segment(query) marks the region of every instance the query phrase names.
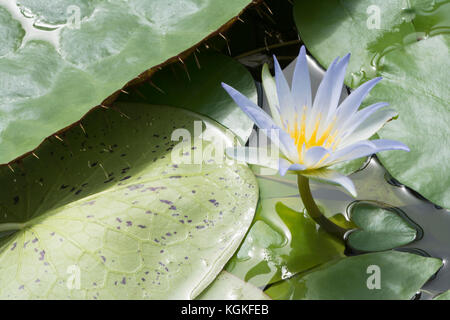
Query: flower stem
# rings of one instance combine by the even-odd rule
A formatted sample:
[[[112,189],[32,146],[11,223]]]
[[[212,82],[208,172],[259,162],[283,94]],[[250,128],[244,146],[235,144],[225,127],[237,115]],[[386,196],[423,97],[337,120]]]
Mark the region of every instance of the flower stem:
[[[310,217],[318,224],[322,227],[329,233],[342,240],[344,240],[344,235],[348,230],[341,227],[337,225],[324,216],[318,207],[313,198],[311,192],[309,184],[309,179],[306,177],[298,174],[298,187],[301,198],[304,205]]]

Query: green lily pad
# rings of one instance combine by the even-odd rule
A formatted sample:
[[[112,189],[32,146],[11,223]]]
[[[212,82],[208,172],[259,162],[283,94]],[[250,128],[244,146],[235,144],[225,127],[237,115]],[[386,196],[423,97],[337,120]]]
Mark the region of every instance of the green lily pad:
[[[6,299],[16,298],[149,299],[193,299],[212,282],[238,247],[251,223],[257,203],[258,189],[254,175],[248,167],[231,162],[220,161],[226,158],[223,151],[207,152],[213,145],[232,143],[220,125],[191,112],[173,107],[142,104],[116,104],[114,108],[94,110],[83,120],[82,127],[73,127],[57,138],[45,141],[38,151],[38,155],[0,169],[1,186],[0,204],[0,297]],[[178,127],[193,135],[191,140],[180,141],[171,135]],[[184,163],[202,149],[204,162],[197,164]],[[196,132],[194,121],[203,121],[203,128]],[[204,140],[213,135],[215,140]],[[205,139],[200,140],[202,131]]]
[[[247,69],[235,60],[227,56],[211,52],[204,52],[193,55],[184,61],[184,66],[180,64],[165,68],[154,75],[150,83],[146,82],[134,90],[130,90],[129,95],[123,95],[123,101],[142,102],[148,102],[154,104],[169,105],[187,109],[209,117],[231,130],[245,143],[249,138],[254,124],[251,120],[230,97],[222,87],[220,82],[225,82],[237,88],[253,101],[257,103],[257,93],[254,81]]]
[[[272,299],[288,299],[292,300],[305,299],[317,300],[321,299],[340,300],[370,300],[411,299],[423,285],[442,265],[442,260],[424,257],[414,254],[392,251],[371,253],[340,259],[326,264],[306,273],[278,283],[270,287],[266,292]]]
[[[433,298],[433,300],[450,300],[450,290],[448,291],[447,291]]]
[[[305,43],[310,51],[322,66],[328,67],[337,56],[343,56],[350,52],[352,56],[347,70],[346,84],[354,89],[364,82],[377,76],[383,64],[382,57],[387,53],[432,35],[449,30],[450,24],[450,1],[414,0],[406,2],[402,1],[364,0],[327,0],[315,2],[296,0],[294,7],[294,16],[301,38]]]
[[[450,98],[446,75],[442,70],[448,70],[450,66],[448,58],[450,38],[447,34],[450,29],[450,1],[392,1],[348,0],[344,1],[328,0],[317,2],[310,2],[297,0],[295,4],[294,12],[299,33],[310,51],[323,66],[327,66],[338,56],[342,56],[350,52],[352,56],[346,77],[346,84],[354,88],[369,79],[379,76],[384,78],[371,93],[365,104],[386,100],[400,114],[397,120],[389,122],[377,135],[381,138],[401,141],[410,147],[411,152],[383,152],[379,154],[380,160],[395,179],[415,190],[429,200],[443,207],[450,208],[450,164],[442,159],[449,159],[448,148],[442,147],[446,137],[450,115],[447,105]],[[380,16],[378,29],[375,19],[378,11]]]
[[[215,280],[197,299],[202,300],[271,300],[263,291],[256,287],[225,271],[222,271]]]
[[[356,224],[359,229],[351,232],[348,236],[347,243],[354,249],[362,251],[381,251],[391,249],[405,245],[411,242],[416,238],[417,230],[407,221],[401,215],[399,209],[383,207],[367,202],[358,202],[350,206],[350,216],[352,221]]]
[[[92,108],[101,104],[107,98],[148,69],[161,65],[169,60],[178,61],[178,55],[197,44],[223,26],[235,21],[242,10],[250,4],[249,0],[220,1],[216,0],[184,0],[173,2],[162,0],[132,0],[128,1],[114,0],[109,1],[61,0],[53,1],[17,0],[0,2],[0,37],[5,43],[0,52],[0,86],[2,90],[0,96],[0,163],[7,163],[33,149],[45,138],[76,122]],[[154,70],[141,75],[146,79]]]
[[[390,122],[378,132],[378,136],[383,139],[391,139],[401,141],[409,146],[412,152],[384,152],[379,154],[379,158],[388,171],[399,181],[417,191],[424,197],[441,206],[450,208],[450,163],[444,160],[450,158],[450,148],[443,147],[448,139],[448,125],[450,121],[450,111],[447,106],[450,99],[450,93],[446,75],[442,70],[450,70],[450,64],[449,59],[450,35],[433,37],[426,40],[417,42],[402,49],[391,52],[385,56],[383,74],[384,79],[372,91],[367,103],[376,100],[389,101],[394,106],[400,115],[398,119]]]
[[[296,190],[289,183],[289,177],[258,176],[257,180],[260,187],[260,201],[254,221],[240,248],[226,266],[227,271],[252,284],[259,287],[284,279],[331,260],[343,256],[344,248],[343,242],[337,240],[319,228],[315,223],[306,213],[302,212],[303,206]]]

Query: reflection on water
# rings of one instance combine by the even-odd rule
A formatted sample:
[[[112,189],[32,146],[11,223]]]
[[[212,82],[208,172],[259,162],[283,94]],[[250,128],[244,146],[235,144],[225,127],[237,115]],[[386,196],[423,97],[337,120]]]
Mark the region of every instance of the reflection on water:
[[[398,24],[392,26],[389,31],[385,29],[374,41],[367,44],[369,52],[373,53],[369,68],[362,67],[359,71],[351,73],[351,87],[356,87],[376,76],[378,71],[382,69],[382,58],[392,51],[403,47],[406,45],[414,43],[419,40],[423,40],[441,34],[446,34],[450,33],[448,14],[450,7],[450,0],[438,0],[436,1],[418,1],[411,3],[404,2],[403,7],[398,16]]]

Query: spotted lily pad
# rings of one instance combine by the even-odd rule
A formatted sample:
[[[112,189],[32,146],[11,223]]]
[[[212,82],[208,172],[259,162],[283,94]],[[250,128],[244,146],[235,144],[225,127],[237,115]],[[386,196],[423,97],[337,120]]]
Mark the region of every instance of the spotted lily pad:
[[[271,300],[263,291],[256,287],[225,271],[222,271],[216,279],[198,298],[200,300]]]
[[[116,104],[114,108],[94,110],[83,122],[82,126],[72,128],[57,138],[46,141],[39,149],[39,158],[31,157],[0,170],[0,233],[0,298],[8,298],[157,299],[193,299],[215,279],[239,245],[253,218],[258,196],[258,188],[254,176],[248,167],[227,161],[222,150],[211,148],[221,143],[225,145],[233,143],[220,125],[185,110],[171,107],[142,104]],[[172,134],[176,128],[193,137],[190,141]],[[191,164],[199,151],[203,153],[203,162]]]
[[[379,154],[381,162],[395,179],[413,189],[429,200],[443,207],[450,208],[450,169],[449,162],[442,159],[449,159],[449,147],[443,147],[443,143],[448,140],[447,136],[450,113],[447,105],[450,100],[447,73],[441,70],[449,70],[450,26],[450,1],[416,0],[406,1],[340,0],[308,1],[296,0],[294,11],[298,30],[308,49],[321,64],[326,67],[338,56],[342,56],[350,52],[352,54],[346,78],[346,84],[353,88],[370,79],[380,75],[383,79],[374,89],[364,104],[368,105],[376,101],[385,101],[400,114],[397,120],[389,122],[378,134],[379,138],[401,141],[411,149],[409,153],[387,152]]]
[[[0,51],[0,156],[0,163],[7,163],[37,147],[43,139],[76,122],[91,109],[122,88],[130,81],[139,77],[146,78],[156,70],[145,71],[158,66],[170,59],[178,62],[178,55],[197,44],[223,26],[229,26],[246,6],[250,4],[251,0],[182,0],[178,1],[154,0],[107,1],[67,0],[44,1],[34,0],[0,0],[0,37],[2,44]]]
[[[278,283],[270,287],[266,292],[272,299],[285,299],[296,300],[300,299],[317,300],[323,299],[338,300],[370,300],[411,299],[423,285],[442,265],[442,261],[435,258],[429,258],[409,253],[392,251],[371,253],[340,259],[326,264],[308,272]]]
[[[402,246],[414,241],[418,232],[413,225],[407,221],[405,217],[399,209],[379,206],[373,203],[365,202],[358,202],[350,206],[349,212],[351,219],[359,229],[350,233],[347,240],[349,245],[356,250],[365,251],[382,251]]]

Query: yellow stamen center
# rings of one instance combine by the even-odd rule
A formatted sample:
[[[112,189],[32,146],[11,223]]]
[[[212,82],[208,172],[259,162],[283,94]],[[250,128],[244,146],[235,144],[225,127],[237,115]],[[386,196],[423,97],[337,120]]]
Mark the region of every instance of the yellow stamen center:
[[[287,122],[285,128],[296,144],[300,162],[302,165],[304,162],[304,155],[307,149],[317,146],[321,146],[335,150],[337,143],[338,130],[333,130],[336,119],[333,119],[326,129],[319,135],[319,129],[322,116],[320,113],[316,118],[313,131],[308,140],[306,136],[306,105],[303,109],[300,122],[298,120],[299,116],[296,112],[293,123]],[[321,159],[320,164],[328,155]]]

